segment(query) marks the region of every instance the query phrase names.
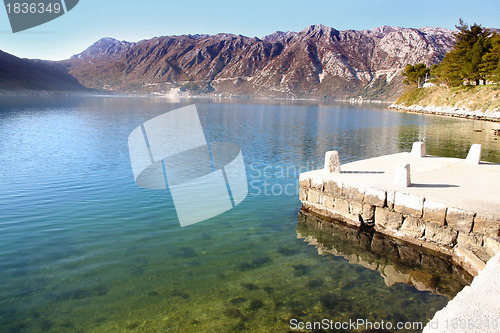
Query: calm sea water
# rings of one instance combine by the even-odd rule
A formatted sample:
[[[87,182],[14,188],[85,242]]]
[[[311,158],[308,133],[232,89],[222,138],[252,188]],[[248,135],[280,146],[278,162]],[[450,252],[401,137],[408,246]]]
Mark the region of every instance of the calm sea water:
[[[500,163],[500,145],[493,133],[498,124],[387,111],[381,106],[354,106],[347,104],[324,104],[316,102],[171,100],[158,97],[0,97],[0,282],[0,332],[47,331],[152,331],[185,332],[288,331],[290,318],[306,321],[327,318],[334,320],[364,319],[374,321],[427,321],[448,299],[400,282],[388,287],[380,273],[348,262],[342,256],[318,255],[318,249],[302,239],[305,228],[298,226],[299,203],[297,192],[298,172],[321,167],[326,150],[339,150],[343,162],[410,150],[413,141],[425,140],[430,154],[464,158],[471,143],[483,143],[483,159]],[[127,142],[129,133],[146,120],[178,107],[197,103],[207,141],[235,142],[242,148],[250,189],[245,201],[232,210],[204,222],[183,228],[179,225],[169,191],[152,191],[136,187],[131,171]]]

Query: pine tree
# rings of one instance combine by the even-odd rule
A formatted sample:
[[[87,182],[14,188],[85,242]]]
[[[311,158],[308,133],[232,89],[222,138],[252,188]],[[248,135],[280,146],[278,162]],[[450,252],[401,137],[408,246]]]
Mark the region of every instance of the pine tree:
[[[491,48],[482,58],[482,63],[480,69],[481,74],[488,80],[499,82],[500,80],[500,36],[496,33],[491,34]]]
[[[457,27],[458,31],[455,35],[456,44],[453,50],[446,54],[441,64],[436,69],[433,74],[444,81],[449,85],[456,86],[463,84],[464,82],[475,82],[477,86],[480,82],[486,78],[482,70],[483,66],[483,58],[491,50],[491,39],[489,30],[482,27],[476,23],[470,26],[465,24],[461,18]]]

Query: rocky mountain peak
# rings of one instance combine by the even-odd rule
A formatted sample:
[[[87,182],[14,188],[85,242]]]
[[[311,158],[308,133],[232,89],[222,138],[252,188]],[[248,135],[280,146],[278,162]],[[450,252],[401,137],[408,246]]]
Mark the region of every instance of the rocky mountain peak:
[[[339,31],[331,27],[329,27],[319,24],[315,24],[317,25],[312,25],[306,28],[299,32],[299,38],[304,38],[317,39],[315,40],[321,39],[325,39],[323,38],[329,39],[338,37],[339,33]]]
[[[376,37],[381,38],[389,33],[403,29],[404,28],[389,26],[380,26],[382,27],[373,28],[375,29],[363,30],[362,32],[368,35],[372,35]]]
[[[291,31],[284,32],[282,31],[277,31],[273,33],[262,38],[263,41],[271,42],[275,42],[282,41],[286,40],[297,35],[297,32]]]
[[[128,50],[135,43],[131,43],[124,41],[120,41],[116,39],[108,37],[100,39],[81,53],[73,56],[72,58],[85,60],[97,57],[105,57],[114,58],[118,57]]]

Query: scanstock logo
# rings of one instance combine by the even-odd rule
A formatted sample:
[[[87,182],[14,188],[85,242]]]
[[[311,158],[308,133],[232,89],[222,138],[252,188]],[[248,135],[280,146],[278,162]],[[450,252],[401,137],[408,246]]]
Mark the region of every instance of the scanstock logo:
[[[59,17],[70,11],[78,4],[79,0],[4,0],[5,6],[12,30],[14,33],[35,27],[50,21]]]
[[[138,186],[146,189],[155,190],[169,189],[181,227],[200,222],[221,214],[235,207],[245,199],[248,193],[248,188],[246,172],[243,156],[239,146],[233,143],[223,142],[217,142],[207,143],[195,104],[159,115],[145,122],[133,130],[128,137],[128,144],[130,160],[135,182]]]

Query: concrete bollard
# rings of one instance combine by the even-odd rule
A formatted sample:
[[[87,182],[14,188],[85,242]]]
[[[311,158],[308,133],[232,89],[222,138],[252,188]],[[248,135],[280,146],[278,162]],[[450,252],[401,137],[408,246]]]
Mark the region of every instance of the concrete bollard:
[[[327,172],[332,173],[341,173],[340,160],[339,155],[337,151],[327,151],[325,155],[325,161],[324,168]]]
[[[411,154],[412,156],[417,157],[424,157],[427,155],[426,152],[426,146],[424,142],[414,142],[412,147]]]
[[[470,149],[465,161],[466,163],[471,164],[478,164],[480,163],[481,155],[481,144],[473,144]]]
[[[407,164],[403,163],[398,165],[396,169],[395,176],[393,184],[394,185],[402,187],[408,187],[411,185],[410,168],[410,164]]]

